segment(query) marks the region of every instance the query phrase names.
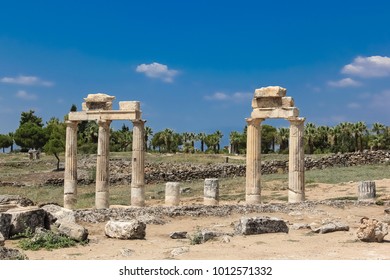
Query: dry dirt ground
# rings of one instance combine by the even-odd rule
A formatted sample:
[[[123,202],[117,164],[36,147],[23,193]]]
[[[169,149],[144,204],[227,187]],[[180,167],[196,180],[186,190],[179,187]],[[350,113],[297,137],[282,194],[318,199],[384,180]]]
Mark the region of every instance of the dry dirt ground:
[[[217,259],[221,260],[248,259],[272,259],[283,260],[294,259],[303,260],[308,259],[333,260],[342,259],[346,260],[367,259],[390,259],[390,236],[386,236],[384,243],[367,243],[357,240],[356,233],[360,220],[364,216],[383,220],[386,216],[384,210],[390,205],[358,205],[350,203],[342,208],[320,204],[311,209],[301,210],[293,210],[287,213],[248,213],[247,215],[237,214],[221,217],[198,216],[194,217],[183,216],[179,217],[164,217],[166,223],[162,225],[148,224],[146,230],[146,238],[142,240],[119,240],[108,238],[104,235],[104,229],[105,223],[82,223],[89,231],[89,245],[54,250],[24,251],[29,259],[46,260],[115,260],[126,259],[149,260],[175,259],[186,260],[203,260]],[[168,235],[174,231],[186,231],[191,235],[199,229],[207,229],[227,233],[234,232],[233,224],[243,217],[266,216],[282,218],[290,224],[320,222],[330,220],[337,220],[349,225],[351,230],[322,234],[312,233],[310,229],[290,229],[289,233],[275,233],[246,236],[235,235],[223,238],[219,237],[197,245],[191,245],[189,239],[173,240]],[[313,201],[346,196],[356,195],[356,183],[336,185],[320,184],[314,188],[307,188],[307,199]],[[376,186],[385,194],[390,194],[390,179],[376,180]],[[18,248],[15,240],[6,240],[6,247]],[[192,200],[184,202],[188,204],[197,203]]]

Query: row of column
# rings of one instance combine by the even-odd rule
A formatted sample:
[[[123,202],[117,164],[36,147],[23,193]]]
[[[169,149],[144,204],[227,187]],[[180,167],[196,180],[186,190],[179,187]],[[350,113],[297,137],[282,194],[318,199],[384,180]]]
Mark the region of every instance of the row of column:
[[[110,120],[99,120],[98,123],[99,128],[96,171],[96,185],[95,208],[100,209],[109,208],[109,160]],[[131,193],[131,205],[136,206],[144,206],[145,202],[144,177],[144,125],[145,121],[136,119],[133,123],[132,170]],[[65,162],[64,183],[64,207],[68,209],[73,209],[77,201],[77,131],[78,121],[67,121],[66,136]]]
[[[293,119],[289,119],[290,123],[289,150],[289,172],[288,195],[288,201],[291,203],[304,201],[305,197],[304,182],[304,144],[303,140],[304,126],[304,118],[295,118]],[[246,169],[246,203],[251,204],[259,204],[261,201],[261,123],[265,119],[255,119],[249,118],[247,121],[247,146]]]

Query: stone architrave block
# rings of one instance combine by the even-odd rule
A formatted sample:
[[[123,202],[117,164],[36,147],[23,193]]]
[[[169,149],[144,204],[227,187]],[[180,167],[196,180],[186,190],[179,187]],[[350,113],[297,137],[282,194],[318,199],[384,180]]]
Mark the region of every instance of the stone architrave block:
[[[283,108],[294,107],[294,101],[292,97],[282,97],[282,106]]]
[[[11,209],[6,212],[11,215],[11,223],[9,235],[10,236],[25,232],[28,229],[34,232],[37,227],[41,227],[44,228],[45,226],[46,215],[46,211],[40,208],[34,207],[27,207],[25,208],[15,208]]]
[[[11,214],[5,213],[0,213],[0,234],[5,238],[3,239],[8,239],[10,235],[11,218],[12,218]]]
[[[128,111],[139,111],[140,109],[140,102],[138,101],[120,101],[119,104],[119,110]]]
[[[290,232],[288,226],[285,221],[277,218],[269,217],[263,216],[265,217],[257,217],[249,218],[245,217],[241,218],[239,222],[236,226],[235,230],[237,234],[247,235],[251,235],[267,233],[276,233],[281,232],[286,233]]]
[[[128,221],[109,221],[105,226],[105,232],[106,236],[113,238],[122,239],[144,239],[146,234],[146,224],[140,221],[136,220],[132,220]]]
[[[257,98],[253,98],[252,103],[252,107],[253,109],[258,108],[275,108],[282,107],[282,98],[278,97],[261,97]],[[289,107],[291,107],[290,105]]]
[[[270,86],[266,87],[263,87],[255,90],[254,96],[255,98],[260,97],[285,97],[287,92],[286,89],[279,86]]]
[[[286,119],[291,118],[295,118],[299,116],[299,112],[298,108],[294,107],[290,107],[288,108],[257,108],[252,111],[251,116],[252,119],[257,119],[278,118],[282,118]]]
[[[58,232],[69,237],[70,238],[79,242],[84,241],[88,238],[88,230],[82,226],[72,222],[69,222],[63,221],[58,228]]]
[[[371,219],[366,217],[363,217],[360,222],[361,222],[356,234],[359,239],[366,242],[383,242],[384,237],[388,234],[388,224],[379,221],[375,219]]]

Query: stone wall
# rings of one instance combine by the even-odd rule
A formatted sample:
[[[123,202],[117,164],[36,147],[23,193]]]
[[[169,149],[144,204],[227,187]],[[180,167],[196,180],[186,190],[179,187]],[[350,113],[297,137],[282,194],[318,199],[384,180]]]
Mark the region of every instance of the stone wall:
[[[145,163],[145,179],[146,183],[153,183],[173,181],[189,181],[208,178],[241,177],[245,177],[245,165],[229,164],[197,164],[183,163],[179,164],[175,163]],[[390,151],[368,151],[342,154],[337,154],[322,158],[315,159],[311,157],[305,157],[305,170],[322,169],[333,167],[344,167],[369,164],[390,163]],[[116,184],[120,183],[129,184],[131,181],[131,162],[128,160],[110,160],[110,184]],[[283,161],[276,161],[262,162],[262,174],[283,173],[288,172],[288,160]],[[82,184],[94,183],[94,177],[87,172],[95,163],[94,159],[84,159],[80,162],[79,169],[79,183]],[[58,185],[63,184],[63,179],[50,179],[45,184]]]

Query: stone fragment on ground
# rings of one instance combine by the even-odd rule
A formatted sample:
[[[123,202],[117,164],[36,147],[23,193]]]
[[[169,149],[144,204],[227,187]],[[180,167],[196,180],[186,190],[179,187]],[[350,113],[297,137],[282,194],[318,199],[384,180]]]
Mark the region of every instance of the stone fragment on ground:
[[[1,232],[0,233],[0,247],[5,245],[5,239]]]
[[[171,233],[170,232],[169,237],[172,239],[186,239],[187,237],[187,231],[176,231]]]
[[[9,239],[10,229],[12,215],[8,213],[0,213],[0,233],[5,239]]]
[[[58,222],[60,224],[62,221],[76,223],[75,215],[73,211],[69,209],[64,208],[58,205],[52,204],[47,204],[41,207],[41,208],[45,210],[48,213],[54,218],[55,221],[53,221],[53,219],[49,219],[52,220],[49,222]]]
[[[13,195],[3,194],[5,195],[0,195],[0,212],[5,211],[12,208],[21,207],[33,206],[35,204],[30,199],[22,197],[18,195]]]
[[[303,223],[295,223],[291,225],[290,226],[289,228],[293,230],[309,229],[311,228],[309,224]]]
[[[58,228],[58,232],[74,240],[79,242],[87,240],[88,236],[88,230],[82,226],[76,223],[63,221],[59,226]]]
[[[22,253],[18,250],[4,247],[0,247],[0,260],[28,260],[28,257]]]
[[[254,217],[252,218],[242,217],[239,221],[235,228],[235,233],[245,235],[250,235],[268,233],[277,233],[279,232],[288,233],[289,229],[285,221],[277,218],[264,216],[262,217]]]
[[[390,225],[390,215],[388,214],[387,214],[382,218],[382,222],[388,224],[386,225]]]
[[[105,232],[106,236],[113,238],[122,239],[144,239],[146,234],[146,224],[143,222],[133,219],[135,220],[123,221],[109,221],[105,226]]]
[[[18,234],[23,233],[27,230],[34,232],[37,227],[45,227],[45,223],[46,213],[43,209],[37,207],[31,206],[30,207],[16,208],[10,209],[5,213],[11,215],[11,223],[10,227],[9,236],[12,236]]]
[[[390,208],[387,208],[383,211],[387,214],[390,214]]]
[[[363,217],[360,221],[360,225],[358,229],[356,234],[358,238],[362,241],[369,242],[383,242],[384,237],[388,234],[388,224],[379,221],[375,219],[371,219],[367,217]]]
[[[130,257],[132,254],[133,256],[134,250],[127,248],[122,248],[120,251],[121,255],[125,257]]]
[[[349,231],[349,226],[341,222],[337,221],[329,221],[331,222],[326,222],[319,226],[318,225],[314,223],[310,225],[310,227],[313,232],[322,234],[329,233],[337,231]]]
[[[188,248],[190,247],[180,247],[173,249],[170,253],[171,256],[173,257],[186,253],[188,253],[190,249]]]

